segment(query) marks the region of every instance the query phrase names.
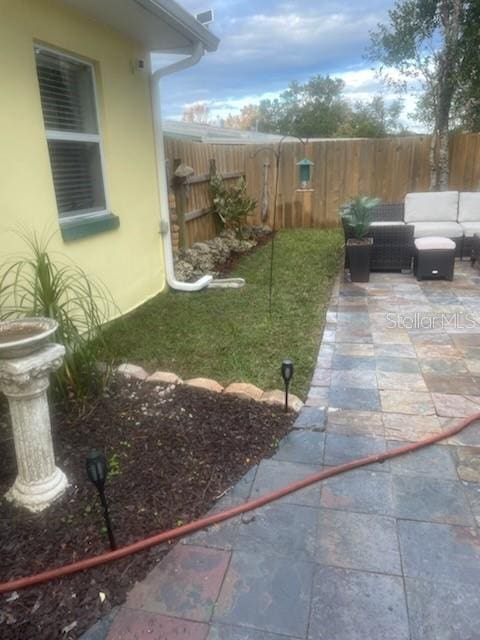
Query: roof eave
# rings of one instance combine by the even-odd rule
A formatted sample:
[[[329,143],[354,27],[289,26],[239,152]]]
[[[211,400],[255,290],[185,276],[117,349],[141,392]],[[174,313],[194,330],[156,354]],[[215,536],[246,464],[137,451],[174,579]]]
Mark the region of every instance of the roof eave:
[[[211,32],[184,9],[174,0],[132,0],[136,3],[151,13],[175,27],[178,31],[183,31],[185,35],[188,39],[192,38],[192,47],[195,42],[200,41],[207,52],[212,52],[216,51],[221,40]],[[153,50],[160,52],[163,50]]]

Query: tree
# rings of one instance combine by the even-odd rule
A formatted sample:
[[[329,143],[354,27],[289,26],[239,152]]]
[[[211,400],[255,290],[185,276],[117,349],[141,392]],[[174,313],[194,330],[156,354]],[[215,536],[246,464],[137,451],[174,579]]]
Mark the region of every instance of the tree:
[[[369,56],[390,68],[395,68],[400,74],[400,80],[393,81],[397,88],[404,90],[420,82],[425,92],[419,105],[424,114],[424,120],[432,122],[432,141],[430,153],[431,181],[430,190],[448,190],[449,166],[448,143],[450,120],[453,106],[461,85],[461,77],[466,41],[465,37],[466,17],[474,3],[460,0],[404,0],[396,2],[394,8],[389,11],[389,25],[379,25],[377,30],[371,34],[372,43]]]
[[[210,120],[210,112],[208,104],[204,102],[196,102],[187,107],[185,107],[182,116],[182,120],[185,122],[205,124],[208,124]]]
[[[465,10],[465,17],[462,38],[462,50],[463,54],[460,66],[459,81],[459,88],[454,101],[454,111],[455,125],[462,130],[473,131],[480,131],[480,58],[479,54],[480,48],[480,2],[469,2]]]
[[[381,96],[376,96],[369,102],[357,102],[353,104],[344,96],[345,83],[339,78],[317,75],[304,83],[294,82],[274,100],[263,100],[257,105],[247,105],[238,116],[229,116],[224,122],[225,126],[243,129],[253,129],[267,133],[294,135],[304,138],[321,137],[380,137],[395,133],[400,130],[399,119],[402,109],[401,100],[394,101],[391,105],[387,105]]]
[[[388,106],[382,96],[375,96],[368,102],[357,101],[351,111],[348,118],[337,130],[336,135],[340,137],[384,137],[396,133],[404,133],[404,129],[400,125],[399,120],[403,107],[403,100],[395,100]]]
[[[243,107],[241,110],[240,114],[236,115],[229,114],[223,123],[225,127],[230,128],[244,130],[254,130],[258,128],[259,112],[259,106],[251,104]]]
[[[399,121],[402,110],[402,100],[397,100],[387,105],[382,96],[376,96],[367,102],[351,102],[344,96],[345,84],[342,79],[328,76],[317,75],[303,83],[294,81],[275,100],[264,100],[257,104],[250,104],[243,107],[238,115],[230,115],[220,123],[223,127],[297,136],[304,138],[325,137],[382,137],[398,133],[402,130]],[[197,102],[185,108],[183,114],[183,122],[213,124],[208,104],[204,102]]]
[[[341,124],[345,121],[350,109],[349,103],[342,94],[346,84],[340,79],[327,76],[316,75],[305,83],[291,82],[287,90],[281,93],[278,99],[261,101],[259,107],[259,130],[266,132],[296,135],[302,137],[329,137],[333,136]]]

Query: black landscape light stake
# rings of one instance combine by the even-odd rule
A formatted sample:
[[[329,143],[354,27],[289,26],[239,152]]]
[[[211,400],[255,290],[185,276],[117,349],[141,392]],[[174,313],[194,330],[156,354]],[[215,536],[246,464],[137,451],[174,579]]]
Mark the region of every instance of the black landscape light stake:
[[[284,381],[285,387],[285,412],[288,412],[288,395],[289,385],[294,373],[294,369],[292,360],[288,359],[284,359],[281,366],[281,371],[282,377]]]
[[[112,551],[116,549],[115,541],[112,529],[104,487],[108,473],[107,463],[104,455],[99,450],[92,450],[88,455],[86,459],[86,467],[88,479],[94,484],[98,491],[102,507],[110,545]]]

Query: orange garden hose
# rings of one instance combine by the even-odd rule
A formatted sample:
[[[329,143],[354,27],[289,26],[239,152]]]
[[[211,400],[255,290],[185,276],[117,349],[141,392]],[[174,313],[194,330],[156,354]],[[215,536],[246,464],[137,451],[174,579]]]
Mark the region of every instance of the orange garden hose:
[[[375,454],[326,469],[265,495],[221,512],[200,519],[187,524],[149,537],[118,549],[29,576],[0,583],[0,594],[40,584],[56,578],[60,578],[84,570],[89,569],[149,548],[162,543],[173,540],[260,507],[301,489],[327,478],[367,465],[384,461],[419,449],[456,435],[472,423],[480,419],[480,411],[461,420],[453,427],[415,443],[410,443],[386,452]]]

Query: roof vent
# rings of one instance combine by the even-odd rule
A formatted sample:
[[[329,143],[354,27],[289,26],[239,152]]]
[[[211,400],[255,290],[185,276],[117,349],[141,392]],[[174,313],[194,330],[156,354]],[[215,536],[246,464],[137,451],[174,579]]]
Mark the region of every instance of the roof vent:
[[[214,22],[214,15],[213,10],[209,10],[197,14],[196,16],[196,20],[206,27]]]

